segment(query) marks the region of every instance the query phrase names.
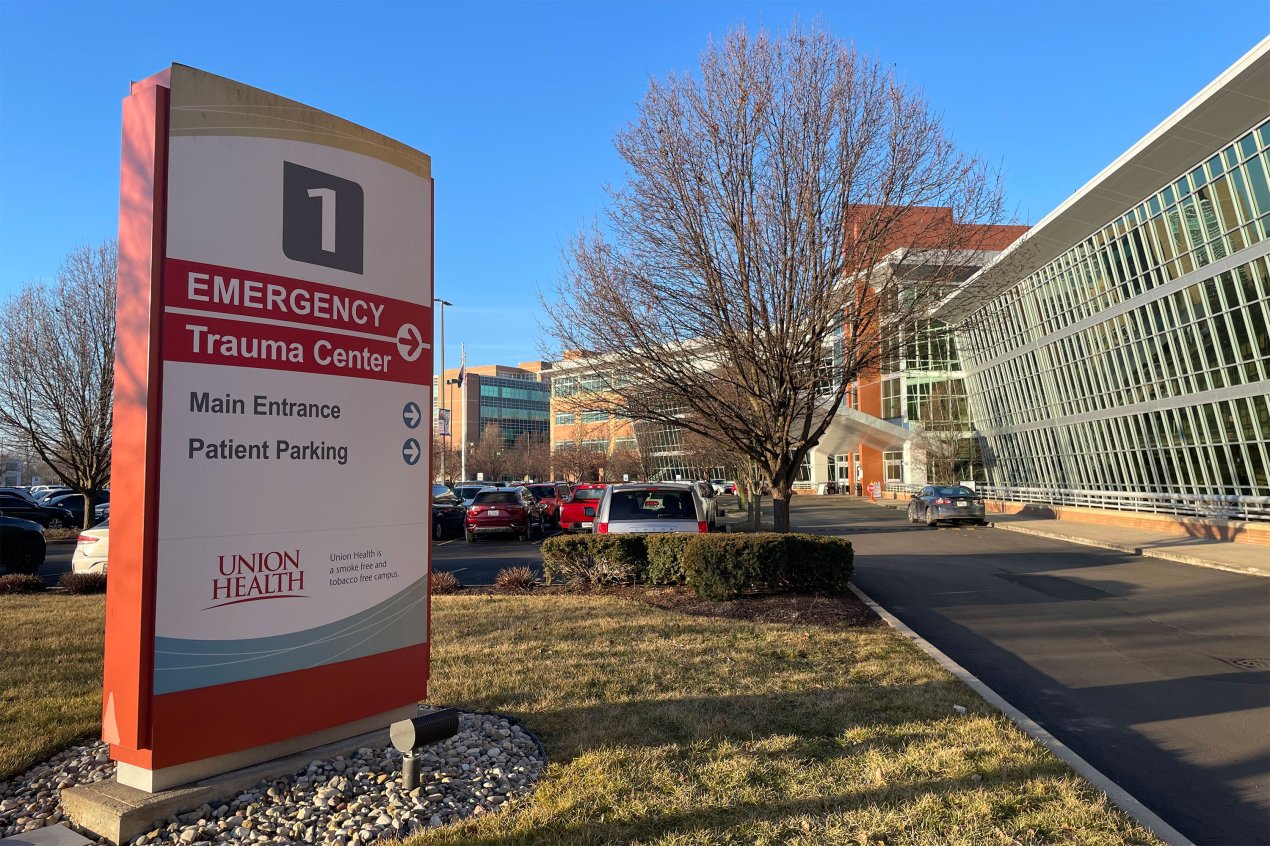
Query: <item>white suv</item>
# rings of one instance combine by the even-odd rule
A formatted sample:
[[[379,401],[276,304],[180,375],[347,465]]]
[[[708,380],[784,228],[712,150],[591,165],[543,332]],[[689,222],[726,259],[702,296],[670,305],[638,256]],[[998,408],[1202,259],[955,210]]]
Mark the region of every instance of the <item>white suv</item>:
[[[614,484],[606,489],[594,520],[595,533],[603,534],[638,533],[707,533],[709,528],[705,506],[693,483],[649,483]]]

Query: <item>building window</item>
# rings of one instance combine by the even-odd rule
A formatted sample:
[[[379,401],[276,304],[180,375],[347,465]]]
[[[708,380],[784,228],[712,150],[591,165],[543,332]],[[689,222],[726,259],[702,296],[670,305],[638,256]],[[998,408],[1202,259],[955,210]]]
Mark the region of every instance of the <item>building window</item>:
[[[575,414],[567,412],[560,412],[555,415],[555,421],[556,425],[564,425],[573,424],[575,421]]]
[[[581,413],[581,419],[583,423],[593,423],[607,421],[608,417],[607,412],[601,411],[589,411]]]

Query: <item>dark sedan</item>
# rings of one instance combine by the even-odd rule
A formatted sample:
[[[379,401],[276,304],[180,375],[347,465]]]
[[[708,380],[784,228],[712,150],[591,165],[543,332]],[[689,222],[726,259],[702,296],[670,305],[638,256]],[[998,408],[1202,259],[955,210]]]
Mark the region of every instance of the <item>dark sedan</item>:
[[[465,511],[462,500],[447,486],[439,484],[434,484],[432,490],[432,538],[439,540],[449,531],[457,532],[462,531]]]
[[[41,525],[31,521],[10,517],[0,516],[0,565],[6,572],[32,574],[37,572],[45,560],[46,545]]]
[[[85,497],[77,492],[58,496],[43,502],[43,507],[59,508],[67,510],[71,513],[75,526],[84,526],[84,521],[83,517],[84,513]],[[109,491],[99,491],[97,495],[94,517],[90,524],[95,522],[99,519],[100,507],[109,503]]]
[[[963,522],[986,525],[984,499],[972,489],[960,485],[944,486],[935,485],[925,487],[911,498],[907,511],[908,521],[914,524],[925,522],[927,526],[934,527],[940,522],[954,523]]]
[[[82,521],[77,523],[70,511],[64,508],[51,507],[33,504],[27,500],[14,495],[0,494],[0,515],[36,522],[44,527],[53,529],[70,528],[82,525]]]

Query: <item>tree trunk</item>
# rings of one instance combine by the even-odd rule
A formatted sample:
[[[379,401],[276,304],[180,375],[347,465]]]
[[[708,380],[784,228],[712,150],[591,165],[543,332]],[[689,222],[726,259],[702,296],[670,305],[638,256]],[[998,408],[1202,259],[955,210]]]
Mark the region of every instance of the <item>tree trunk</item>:
[[[783,480],[780,484],[773,484],[772,494],[773,498],[774,526],[774,531],[780,533],[790,532],[790,502],[793,495],[791,481]]]

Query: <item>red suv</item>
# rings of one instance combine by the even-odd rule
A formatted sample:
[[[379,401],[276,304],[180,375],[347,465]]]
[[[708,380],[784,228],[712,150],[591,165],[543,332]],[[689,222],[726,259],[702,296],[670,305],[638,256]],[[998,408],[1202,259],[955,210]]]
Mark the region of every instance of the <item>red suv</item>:
[[[570,486],[563,482],[550,482],[526,485],[527,488],[543,508],[545,519],[552,524],[559,525],[560,508],[562,504],[569,496],[571,492]]]
[[[603,483],[584,483],[574,486],[571,496],[564,502],[559,511],[559,527],[566,532],[593,532],[594,516],[598,509],[600,501],[608,485]],[[591,513],[587,514],[588,509]]]
[[[512,532],[523,541],[531,540],[536,536],[540,537],[544,534],[545,518],[542,507],[534,497],[524,486],[511,488],[485,488],[478,492],[467,510],[464,521],[466,541],[474,543],[478,535]]]

